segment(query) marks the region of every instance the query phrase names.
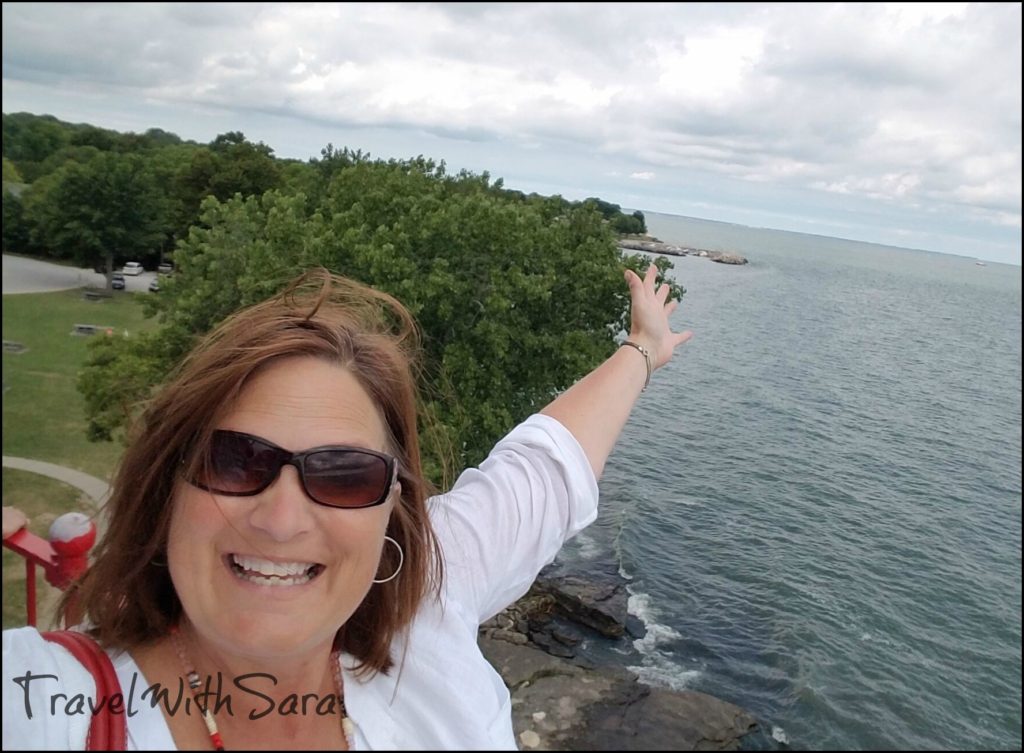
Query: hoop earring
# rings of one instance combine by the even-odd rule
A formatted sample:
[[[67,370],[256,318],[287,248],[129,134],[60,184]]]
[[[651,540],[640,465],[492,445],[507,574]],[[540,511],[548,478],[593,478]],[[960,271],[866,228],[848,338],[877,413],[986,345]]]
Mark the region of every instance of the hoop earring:
[[[386,583],[394,579],[400,572],[404,564],[404,553],[398,542],[390,536],[385,536],[385,541],[391,542],[397,549],[399,553],[400,559],[398,566],[394,573],[386,579],[375,579],[371,581],[375,584],[381,584]]]

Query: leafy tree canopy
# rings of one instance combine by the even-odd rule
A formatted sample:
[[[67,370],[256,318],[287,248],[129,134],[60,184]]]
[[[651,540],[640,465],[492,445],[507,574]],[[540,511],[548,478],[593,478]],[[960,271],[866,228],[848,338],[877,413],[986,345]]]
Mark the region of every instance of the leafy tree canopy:
[[[219,135],[209,146],[190,151],[190,162],[177,172],[169,188],[169,196],[174,208],[174,236],[180,239],[186,235],[189,227],[198,220],[201,203],[209,195],[225,201],[239,193],[242,197],[262,195],[265,191],[280,187],[284,182],[282,167],[273,156],[273,150],[261,143],[255,144],[246,140],[242,132],[230,132]]]
[[[642,212],[636,211],[631,215],[624,214],[618,204],[610,203],[595,197],[584,200],[584,204],[592,207],[602,215],[611,225],[616,232],[638,234],[646,233],[645,219]]]
[[[40,250],[32,241],[31,228],[24,216],[24,210],[22,200],[5,186],[3,192],[2,203],[2,247],[4,252],[29,253]]]
[[[25,209],[36,243],[51,249],[58,249],[82,266],[98,268],[105,267],[109,276],[115,259],[125,261],[134,258],[158,245],[163,235],[160,224],[163,198],[143,158],[101,151],[87,162],[69,162],[32,186],[25,196]]]
[[[120,134],[115,131],[100,128],[89,125],[71,133],[70,138],[70,144],[74,146],[90,146],[102,151],[109,151],[113,150],[120,140]]]
[[[204,199],[200,220],[175,250],[176,274],[145,302],[162,325],[154,333],[128,342],[99,344],[79,383],[86,399],[92,437],[109,438],[120,430],[131,410],[201,336],[238,308],[266,299],[304,269],[320,265],[390,293],[411,309],[424,333],[423,385],[427,468],[438,481],[446,444],[455,450],[453,471],[480,461],[501,435],[610,354],[620,331],[628,326],[628,291],[622,276],[625,265],[639,271],[649,262],[639,256],[623,257],[603,216],[591,206],[555,198],[511,196],[485,174],[448,175],[443,165],[423,158],[383,161],[328,148],[314,175],[293,171],[321,194],[314,202],[306,194],[273,190],[258,196]],[[664,259],[658,264],[663,275],[671,265]]]
[[[160,324],[154,332],[128,340],[104,338],[92,345],[90,361],[80,378],[92,439],[110,439],[121,431],[135,410],[198,338],[238,308],[267,298],[305,269],[320,265],[393,294],[415,314],[424,332],[423,419],[427,469],[439,481],[446,445],[455,449],[451,471],[480,461],[500,435],[607,357],[628,321],[628,292],[621,273],[626,266],[642,273],[647,257],[621,255],[614,233],[646,232],[643,213],[624,214],[619,206],[594,197],[581,202],[507,189],[487,173],[448,173],[445,164],[420,157],[408,160],[374,160],[365,152],[327,145],[318,160],[278,160],[269,146],[248,141],[240,130],[222,134],[204,146],[158,129],[126,134],[26,113],[3,114],[5,177],[16,169],[31,185],[20,197],[4,194],[4,247],[73,258],[80,264],[112,270],[115,259],[151,262],[175,245],[176,274],[144,303]],[[671,264],[663,257],[656,262],[663,280]]]
[[[24,182],[24,180],[14,164],[5,156],[2,161],[2,177],[3,183],[14,183],[19,184]]]
[[[40,162],[70,142],[69,130],[52,116],[38,116],[27,113],[17,113],[9,115],[4,113],[2,118],[3,130],[3,155],[16,163],[21,161],[32,162]]]

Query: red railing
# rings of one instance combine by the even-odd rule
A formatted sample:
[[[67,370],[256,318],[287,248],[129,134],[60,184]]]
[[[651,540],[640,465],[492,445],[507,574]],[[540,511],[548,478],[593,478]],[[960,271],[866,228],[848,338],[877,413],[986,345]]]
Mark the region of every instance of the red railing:
[[[27,625],[36,626],[37,616],[36,564],[42,568],[46,581],[55,587],[64,590],[87,570],[89,552],[96,540],[96,527],[92,520],[82,513],[66,513],[55,520],[51,526],[48,541],[24,528],[4,540],[2,545],[25,559]],[[73,602],[66,616],[66,623],[70,625],[77,624],[81,615]]]

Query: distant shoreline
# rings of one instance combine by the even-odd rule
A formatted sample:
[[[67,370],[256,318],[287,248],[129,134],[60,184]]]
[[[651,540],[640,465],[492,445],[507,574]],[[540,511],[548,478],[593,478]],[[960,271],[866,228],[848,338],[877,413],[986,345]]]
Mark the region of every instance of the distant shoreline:
[[[695,256],[709,259],[719,263],[733,265],[744,265],[748,263],[747,259],[741,255],[735,253],[704,249],[665,243],[654,236],[643,234],[645,235],[626,235],[618,239],[617,243],[620,250],[637,251],[675,256]]]
[[[890,249],[931,255],[948,256],[972,261],[979,260],[991,264],[998,264],[1013,267],[1021,267],[1021,263],[985,256],[980,256],[962,252],[944,251],[915,247],[897,245],[874,240],[867,240],[840,235],[831,235],[800,230],[758,225],[749,225],[743,223],[649,210],[642,210],[645,216],[655,216],[744,229],[770,233],[788,234],[826,239],[830,241],[843,241],[877,247],[881,249]]]

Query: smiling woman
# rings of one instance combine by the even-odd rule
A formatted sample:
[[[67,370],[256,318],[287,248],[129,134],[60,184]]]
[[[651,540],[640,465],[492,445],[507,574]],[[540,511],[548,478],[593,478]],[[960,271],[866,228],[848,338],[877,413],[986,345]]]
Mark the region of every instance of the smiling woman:
[[[73,592],[87,613],[84,629],[112,661],[127,717],[128,744],[140,748],[514,748],[508,690],[475,645],[478,625],[522,595],[567,539],[595,519],[598,475],[651,370],[665,364],[690,333],[673,334],[668,326],[667,287],[655,290],[653,265],[643,280],[627,271],[633,306],[631,343],[500,441],[480,467],[466,471],[449,492],[433,496],[421,469],[414,366],[417,356],[416,328],[406,309],[387,295],[321,271],[302,276],[284,294],[233,315],[201,343],[148,405],[122,458],[108,507],[109,525],[92,567]],[[87,706],[114,703],[110,683],[96,684],[86,666],[30,628],[4,632],[3,746],[88,747]],[[194,696],[174,704],[168,694],[187,684]],[[28,713],[31,708],[56,709],[51,715]]]

